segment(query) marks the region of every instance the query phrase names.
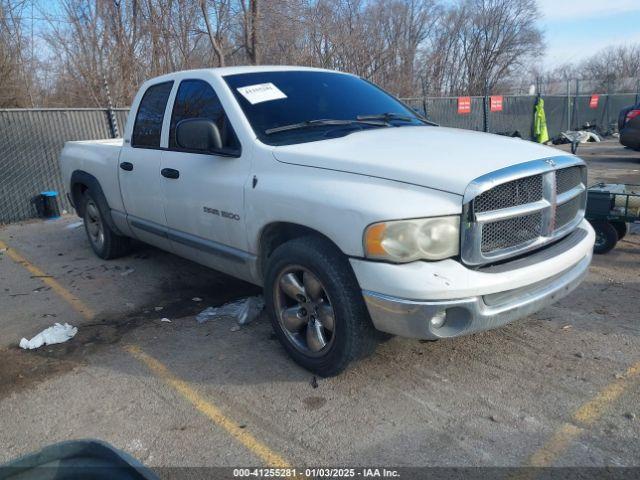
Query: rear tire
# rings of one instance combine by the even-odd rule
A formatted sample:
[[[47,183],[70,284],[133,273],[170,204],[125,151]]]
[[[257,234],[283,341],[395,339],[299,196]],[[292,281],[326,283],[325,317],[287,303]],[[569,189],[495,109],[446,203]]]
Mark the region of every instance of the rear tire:
[[[625,222],[617,221],[611,222],[612,227],[613,226],[617,233],[618,237],[618,241],[623,239],[626,235],[628,230],[627,225]]]
[[[320,237],[306,236],[289,241],[277,248],[268,260],[264,282],[265,300],[275,334],[287,352],[299,365],[323,377],[337,375],[353,360],[367,356],[374,351],[377,344],[376,331],[372,324],[359,286],[346,257],[330,242]]]
[[[595,230],[596,236],[594,247],[594,253],[599,254],[603,254],[608,252],[614,248],[618,240],[618,233],[612,224],[607,221],[599,220],[590,222]]]
[[[98,203],[90,190],[86,190],[82,197],[82,208],[85,230],[90,244],[95,254],[99,257],[106,260],[113,259],[126,255],[131,251],[131,239],[117,234],[110,228],[104,217],[105,213],[101,210]]]

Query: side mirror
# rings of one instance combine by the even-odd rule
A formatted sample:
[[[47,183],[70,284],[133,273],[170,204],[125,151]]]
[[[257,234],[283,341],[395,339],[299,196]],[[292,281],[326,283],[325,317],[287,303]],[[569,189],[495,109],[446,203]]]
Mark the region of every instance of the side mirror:
[[[211,153],[222,149],[222,142],[220,132],[217,126],[212,120],[200,118],[193,118],[180,121],[177,125],[176,130],[176,142],[182,149],[198,151],[205,153]]]

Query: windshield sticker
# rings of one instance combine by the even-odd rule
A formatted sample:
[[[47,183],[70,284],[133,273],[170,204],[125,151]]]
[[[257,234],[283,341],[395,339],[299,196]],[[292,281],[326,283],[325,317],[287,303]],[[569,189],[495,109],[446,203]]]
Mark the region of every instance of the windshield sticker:
[[[266,83],[258,84],[237,88],[238,92],[241,94],[253,105],[264,102],[269,101],[287,98],[287,96],[272,83]]]

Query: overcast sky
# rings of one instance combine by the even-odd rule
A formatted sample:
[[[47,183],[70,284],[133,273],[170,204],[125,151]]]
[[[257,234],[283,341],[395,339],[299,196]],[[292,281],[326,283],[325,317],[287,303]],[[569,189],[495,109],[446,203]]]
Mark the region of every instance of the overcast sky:
[[[543,17],[541,25],[545,32],[545,39],[547,47],[547,53],[544,64],[548,67],[552,67],[565,63],[579,60],[598,50],[610,45],[623,45],[633,43],[640,43],[640,0],[538,0]]]

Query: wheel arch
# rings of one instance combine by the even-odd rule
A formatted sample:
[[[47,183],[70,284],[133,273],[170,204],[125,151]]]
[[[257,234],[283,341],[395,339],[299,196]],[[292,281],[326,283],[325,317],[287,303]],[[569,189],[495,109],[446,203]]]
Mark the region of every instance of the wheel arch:
[[[70,192],[71,200],[78,216],[82,218],[84,214],[82,201],[82,197],[86,190],[90,190],[98,205],[109,227],[118,235],[123,235],[114,222],[111,213],[111,209],[98,180],[94,176],[87,172],[82,170],[76,170],[71,174],[70,187]]]
[[[267,262],[275,249],[288,241],[305,236],[315,236],[323,239],[332,244],[339,252],[344,253],[340,247],[327,235],[313,228],[297,223],[281,221],[266,224],[260,231],[258,246],[258,273],[260,278],[263,278],[266,268]]]

